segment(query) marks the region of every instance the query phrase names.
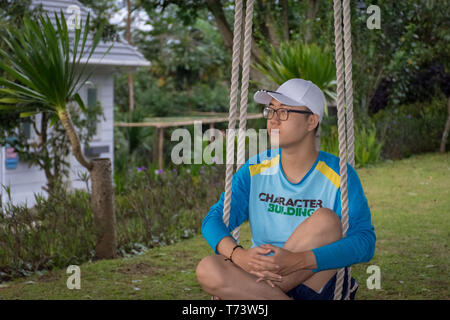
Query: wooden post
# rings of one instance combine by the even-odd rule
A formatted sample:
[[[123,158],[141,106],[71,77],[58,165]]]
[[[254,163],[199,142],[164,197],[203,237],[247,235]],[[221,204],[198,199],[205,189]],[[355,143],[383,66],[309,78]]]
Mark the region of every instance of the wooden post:
[[[158,127],[155,127],[155,130],[153,138],[152,162],[155,163],[158,161],[158,136],[159,130],[158,132]]]
[[[158,157],[159,169],[162,170],[163,166],[163,143],[164,135],[163,128],[158,128]]]
[[[214,136],[212,130],[213,128],[214,130],[214,123],[210,123],[210,127],[211,131],[210,130],[210,135],[209,139],[210,143],[214,141]]]
[[[116,225],[116,219],[114,209],[114,190],[112,184],[112,173],[111,162],[109,158],[98,158],[92,160],[93,167],[90,172],[92,187],[92,196],[91,200],[94,217],[94,228],[96,235],[96,244],[95,248],[96,258],[103,259],[111,259],[116,257],[117,242]]]

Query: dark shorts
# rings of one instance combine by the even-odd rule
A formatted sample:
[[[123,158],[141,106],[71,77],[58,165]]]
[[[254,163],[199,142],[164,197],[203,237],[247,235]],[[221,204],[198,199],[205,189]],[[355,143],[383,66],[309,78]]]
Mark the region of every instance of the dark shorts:
[[[301,284],[287,292],[288,296],[297,300],[333,300],[334,296],[335,287],[336,281],[336,273],[325,285],[320,293],[318,293],[312,289],[305,285]],[[351,280],[350,291],[349,300],[354,300],[358,288],[358,284],[356,280],[352,276]],[[342,300],[344,299],[347,294],[348,288],[348,270],[347,268],[344,277]]]

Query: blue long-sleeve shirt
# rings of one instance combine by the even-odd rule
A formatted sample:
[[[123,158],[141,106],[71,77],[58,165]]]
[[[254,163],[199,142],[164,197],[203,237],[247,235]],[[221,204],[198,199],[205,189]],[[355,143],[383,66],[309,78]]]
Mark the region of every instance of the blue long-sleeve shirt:
[[[270,149],[249,159],[233,176],[229,225],[227,228],[223,221],[223,212],[224,192],[216,204],[211,207],[202,224],[202,235],[217,254],[217,245],[225,236],[231,236],[231,231],[249,219],[253,246],[259,246],[263,244],[271,244],[282,248],[294,230],[318,208],[325,207],[331,209],[341,218],[341,203],[339,158],[327,152],[320,151],[318,157],[312,167],[299,183],[295,184],[290,182],[284,174],[281,164],[282,149]],[[376,238],[372,224],[370,210],[359,178],[353,167],[347,163],[349,210],[349,226],[346,237],[335,242],[312,250],[316,258],[317,266],[314,272],[330,269],[334,269],[370,261],[374,254]]]

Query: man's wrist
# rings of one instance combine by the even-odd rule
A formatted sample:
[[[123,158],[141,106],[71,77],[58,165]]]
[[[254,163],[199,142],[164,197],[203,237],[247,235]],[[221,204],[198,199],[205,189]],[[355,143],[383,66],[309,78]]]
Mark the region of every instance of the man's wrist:
[[[234,252],[232,256],[232,260],[236,265],[240,266],[241,258],[242,258],[242,254],[247,250],[242,247],[237,247]]]
[[[229,259],[229,258],[232,253],[233,248],[237,245],[235,241],[233,240],[231,236],[226,236],[218,243],[217,248],[218,253],[222,255],[226,258]]]
[[[307,250],[309,251],[305,251],[296,253],[295,252],[297,264],[297,268],[295,269],[301,270],[308,269],[312,270],[317,268],[317,266],[315,256],[312,250]]]
[[[238,244],[234,246],[232,250],[228,259],[229,260],[232,262],[233,262],[233,255],[236,250],[240,248],[242,248],[242,246]]]

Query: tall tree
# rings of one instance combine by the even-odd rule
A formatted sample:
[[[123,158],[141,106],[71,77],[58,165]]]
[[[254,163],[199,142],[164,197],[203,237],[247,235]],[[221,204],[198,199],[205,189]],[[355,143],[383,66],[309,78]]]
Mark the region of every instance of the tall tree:
[[[307,26],[304,38],[306,43],[311,41],[312,33],[312,28],[313,22],[315,19],[317,15],[319,8],[319,1],[317,0],[309,0],[308,2],[307,17]]]
[[[126,0],[127,13],[126,26],[125,34],[126,36],[127,42],[131,45],[133,44],[132,37],[132,32],[131,27],[133,19],[133,11],[136,10],[136,7],[133,7],[132,2],[131,0]],[[129,106],[129,110],[132,111],[134,110],[134,85],[133,72],[131,69],[128,73],[128,84]]]
[[[92,204],[94,215],[94,223],[97,235],[96,254],[98,258],[113,258],[116,254],[116,241],[114,207],[114,191],[112,185],[111,159],[98,159],[88,160],[82,152],[80,140],[75,128],[68,108],[71,102],[76,102],[82,111],[86,113],[86,109],[78,91],[92,73],[87,73],[88,63],[100,40],[102,28],[95,35],[89,48],[86,47],[89,33],[89,14],[85,24],[75,29],[74,39],[69,39],[69,30],[63,13],[59,16],[55,14],[56,29],[49,17],[39,17],[39,21],[25,18],[23,24],[23,29],[19,31],[11,25],[1,32],[2,41],[9,47],[9,51],[1,50],[0,68],[7,75],[0,78],[0,111],[15,111],[20,110],[23,117],[31,116],[43,112],[51,112],[51,124],[61,121],[72,147],[72,153],[81,165],[89,170],[92,184]],[[83,57],[86,62],[80,62]]]
[[[82,4],[91,9],[93,13],[91,20],[91,24],[90,28],[92,32],[96,32],[101,25],[102,27],[102,40],[106,42],[109,41],[115,41],[119,40],[119,29],[117,25],[110,22],[114,15],[117,14],[120,8],[115,0],[79,0]]]
[[[268,0],[255,0],[253,21],[254,29],[251,42],[251,58],[254,63],[261,63],[263,52],[268,50],[272,47],[278,48],[281,42],[287,41],[294,37],[308,40],[313,37],[313,25],[320,8],[318,0],[308,0],[307,2],[295,0],[283,0],[279,2]],[[213,18],[220,34],[227,49],[231,52],[232,48],[233,34],[233,19],[234,1],[228,0],[163,0],[154,2],[143,2],[142,6],[148,13],[157,8],[162,12],[170,5],[176,5],[178,8],[178,17],[189,25],[202,9],[203,11],[205,6]],[[255,69],[251,67],[251,78],[259,82],[262,80],[262,75]]]

